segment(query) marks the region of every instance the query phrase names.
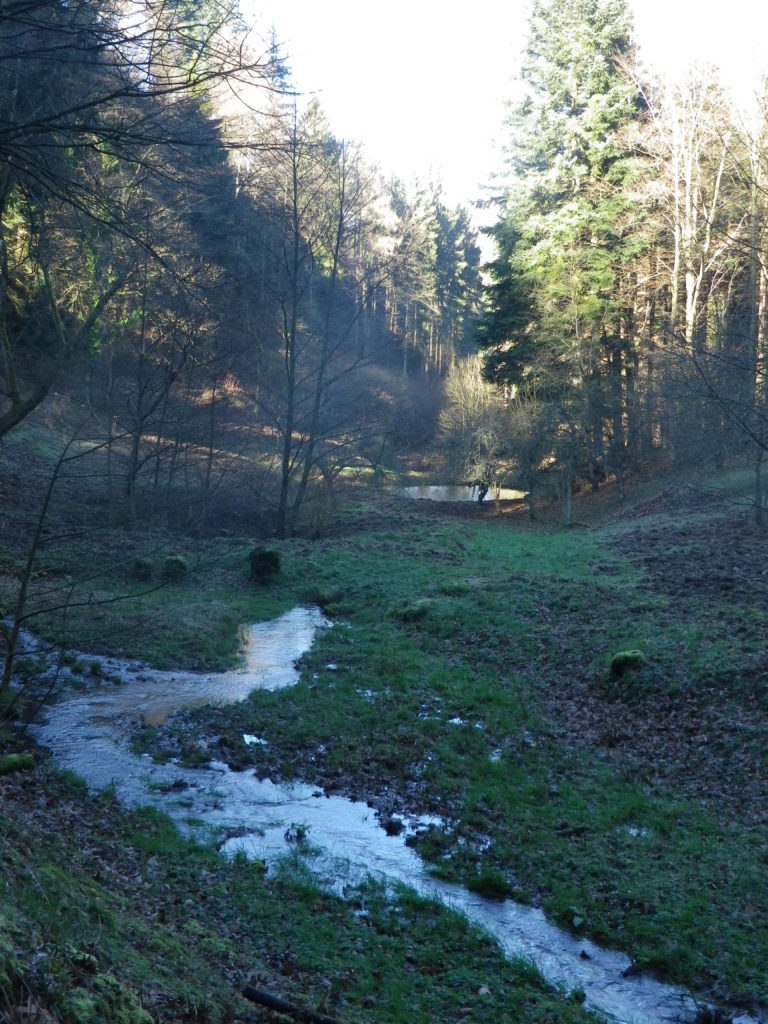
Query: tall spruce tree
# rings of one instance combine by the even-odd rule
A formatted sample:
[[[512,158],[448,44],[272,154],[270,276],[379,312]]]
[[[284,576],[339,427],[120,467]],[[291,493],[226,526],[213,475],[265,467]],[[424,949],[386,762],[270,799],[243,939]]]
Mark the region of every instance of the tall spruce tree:
[[[510,109],[508,159],[511,181],[503,192],[500,218],[493,232],[499,256],[492,264],[487,313],[480,337],[487,350],[487,372],[496,380],[514,384],[521,393],[573,409],[573,390],[580,390],[584,414],[582,441],[593,465],[607,451],[617,459],[626,446],[627,374],[633,337],[629,266],[644,244],[637,208],[631,204],[628,187],[642,166],[626,143],[630,128],[642,117],[643,102],[628,68],[632,64],[631,19],[625,0],[535,0],[521,78],[521,99]]]

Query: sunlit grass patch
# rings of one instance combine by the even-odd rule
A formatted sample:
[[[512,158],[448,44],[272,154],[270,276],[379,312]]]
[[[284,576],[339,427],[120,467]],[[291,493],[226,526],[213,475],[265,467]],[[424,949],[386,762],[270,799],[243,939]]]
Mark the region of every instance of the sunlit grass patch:
[[[445,817],[445,827],[422,832],[415,845],[440,876],[542,903],[551,916],[566,927],[629,950],[636,959],[688,984],[702,983],[721,959],[733,984],[760,989],[766,980],[754,939],[739,927],[750,905],[723,887],[723,872],[734,866],[745,885],[757,885],[755,854],[698,805],[651,783],[652,766],[633,777],[609,763],[610,746],[598,749],[570,734],[558,715],[566,714],[572,689],[604,704],[652,709],[660,699],[708,699],[696,687],[734,674],[757,634],[734,646],[728,620],[705,608],[702,620],[677,614],[666,597],[646,591],[642,571],[610,548],[611,537],[600,531],[520,533],[503,525],[461,522],[432,530],[374,531],[315,546],[307,557],[307,578],[334,595],[328,609],[348,625],[321,635],[306,658],[300,686],[281,695],[256,694],[245,707],[215,713],[214,728],[257,726],[269,745],[252,750],[256,771],[306,777],[332,787],[395,788]],[[611,657],[628,648],[642,650],[644,662],[622,679],[610,680]],[[699,949],[697,927],[707,936],[705,948]],[[728,955],[729,946],[743,950],[739,958]]]

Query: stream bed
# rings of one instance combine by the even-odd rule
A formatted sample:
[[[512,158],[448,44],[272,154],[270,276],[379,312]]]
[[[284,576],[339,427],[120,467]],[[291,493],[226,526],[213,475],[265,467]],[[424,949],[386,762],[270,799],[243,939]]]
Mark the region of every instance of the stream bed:
[[[223,673],[164,672],[133,662],[100,658],[103,671],[118,682],[104,682],[80,692],[69,688],[34,729],[37,741],[50,749],[56,764],[81,776],[92,791],[112,786],[118,799],[127,806],[153,806],[168,814],[183,832],[215,843],[226,857],[240,853],[269,862],[293,850],[307,848],[306,862],[336,891],[368,874],[403,883],[458,910],[495,937],[507,955],[531,960],[550,982],[568,991],[582,989],[587,1007],[616,1021],[634,1024],[693,1021],[698,1007],[688,994],[644,975],[632,973],[630,960],[623,954],[602,949],[549,923],[540,910],[507,901],[492,900],[431,877],[421,860],[405,843],[406,837],[435,819],[405,819],[402,833],[389,836],[367,804],[324,794],[314,786],[277,784],[248,772],[233,772],[222,762],[191,770],[175,763],[156,764],[146,755],[135,755],[127,745],[131,729],[142,722],[158,723],[175,710],[209,703],[241,701],[255,688],[279,689],[299,680],[295,662],[310,646],[318,629],[332,627],[317,608],[296,608],[272,622],[253,625],[243,632],[243,666]],[[258,736],[243,736],[243,743],[266,742]],[[758,1024],[750,1017],[735,1018],[741,1024]],[[29,651],[36,649],[32,637],[24,638]]]

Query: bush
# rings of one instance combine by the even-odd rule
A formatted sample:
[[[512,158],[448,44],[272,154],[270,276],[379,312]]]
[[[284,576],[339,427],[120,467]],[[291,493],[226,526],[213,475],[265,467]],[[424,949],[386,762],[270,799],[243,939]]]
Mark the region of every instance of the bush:
[[[188,566],[186,561],[181,555],[172,555],[165,558],[162,568],[161,577],[164,582],[178,582],[185,578],[188,572]]]
[[[267,583],[271,577],[277,574],[280,569],[280,555],[275,551],[267,549],[255,548],[250,552],[248,559],[250,566],[250,577],[252,581],[262,584]]]
[[[147,582],[151,580],[154,570],[154,565],[151,559],[144,557],[140,557],[135,560],[133,568],[133,575],[135,579],[143,582]]]

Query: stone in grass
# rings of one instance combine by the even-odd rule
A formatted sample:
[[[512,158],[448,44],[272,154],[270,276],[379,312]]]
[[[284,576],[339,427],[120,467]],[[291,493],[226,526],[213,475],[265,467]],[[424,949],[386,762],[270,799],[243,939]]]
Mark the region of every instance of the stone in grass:
[[[419,598],[414,600],[401,602],[391,607],[388,611],[389,616],[404,623],[413,623],[422,621],[426,618],[434,606],[434,602],[427,598]]]
[[[164,582],[178,582],[184,579],[188,572],[188,566],[186,560],[181,555],[171,555],[165,558],[162,567],[161,575]]]
[[[642,651],[638,649],[628,649],[630,650],[619,651],[612,657],[610,665],[610,678],[613,680],[618,680],[624,677],[628,672],[641,668],[645,663],[645,657]]]
[[[254,548],[248,556],[250,567],[250,577],[253,582],[265,584],[280,571],[280,557],[277,551],[261,548]]]
[[[134,563],[133,570],[133,577],[142,582],[147,582],[151,581],[154,570],[154,565],[151,559],[144,557],[137,557]]]

